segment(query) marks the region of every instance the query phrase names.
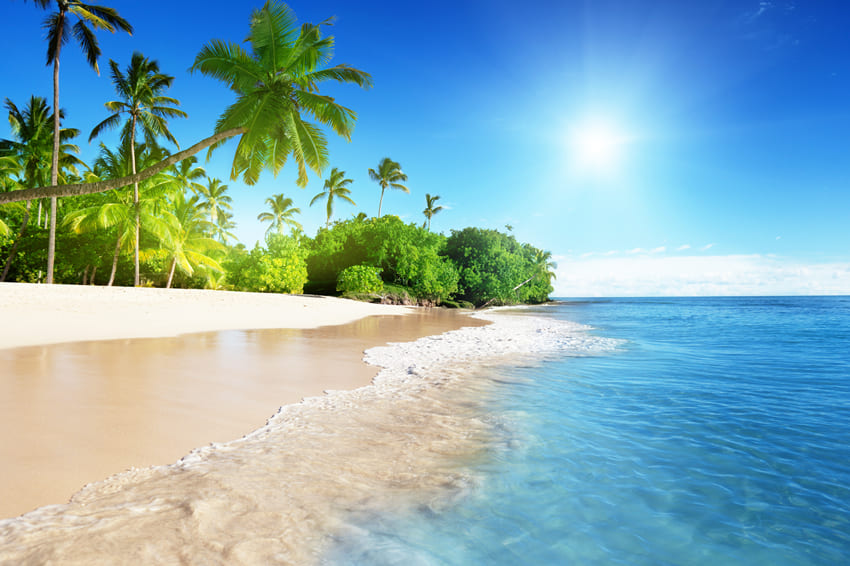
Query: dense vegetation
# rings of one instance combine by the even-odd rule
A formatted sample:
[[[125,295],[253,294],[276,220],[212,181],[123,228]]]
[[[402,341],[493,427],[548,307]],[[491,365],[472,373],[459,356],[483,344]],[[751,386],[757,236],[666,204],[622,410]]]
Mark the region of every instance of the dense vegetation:
[[[229,137],[239,136],[231,176],[253,185],[264,168],[276,174],[291,156],[298,170],[298,185],[306,185],[308,168],[320,174],[330,167],[324,130],[307,117],[348,139],[356,117],[353,111],[319,93],[319,83],[329,80],[371,87],[370,75],[346,65],[320,67],[331,59],[334,38],[322,36],[320,25],[297,25],[287,6],[271,2],[253,15],[246,48],[212,40],[198,55],[192,69],[224,82],[236,93],[236,101],[225,109],[211,137],[173,155],[161,142],[177,143],[169,131],[168,120],[185,116],[176,99],[166,96],[174,78],[161,72],[157,63],[136,52],[125,70],[110,60],[111,77],[119,100],[104,103],[109,115],[90,132],[89,141],[108,128],[121,128],[119,147],[100,146],[100,156],[90,165],[78,159],[77,129],[63,127],[64,111],[55,114],[45,99],[33,96],[23,108],[5,99],[13,138],[0,142],[0,281],[213,288],[266,292],[341,294],[362,299],[465,306],[545,301],[552,290],[553,265],[549,254],[497,231],[469,228],[446,235],[430,232],[431,217],[443,210],[436,195],[427,194],[422,226],[380,212],[386,188],[409,192],[401,165],[386,156],[368,174],[380,189],[378,218],[361,213],[349,220],[332,222],[335,200],[353,205],[345,172],[332,167],[323,189],[308,204],[324,203],[328,222],[311,238],[296,219],[301,210],[284,194],[271,195],[257,221],[269,223],[264,244],[249,250],[235,240],[228,188],[221,179],[209,178],[193,154],[205,148],[215,149]],[[72,15],[97,29],[132,29],[113,9],[70,2],[59,3],[48,36],[48,58],[54,66],[54,88],[58,91],[59,46],[67,40],[67,18]],[[91,29],[81,46],[95,69],[100,52]],[[47,9],[52,2],[35,3]]]

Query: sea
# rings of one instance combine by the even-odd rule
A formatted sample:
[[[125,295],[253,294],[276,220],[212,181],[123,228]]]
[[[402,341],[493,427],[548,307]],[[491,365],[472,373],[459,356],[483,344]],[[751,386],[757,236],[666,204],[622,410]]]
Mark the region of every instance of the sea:
[[[582,323],[590,337],[616,341],[616,347],[564,349],[536,363],[505,364],[484,369],[481,377],[490,381],[485,402],[477,407],[494,431],[486,453],[470,467],[471,485],[448,503],[411,505],[400,512],[351,513],[349,530],[323,555],[322,564],[339,566],[528,565],[834,565],[850,563],[850,297],[727,297],[561,300],[555,304],[512,311],[524,316]]]
[[[351,391],[335,391],[281,408],[262,428],[238,440],[201,447],[170,466],[132,470],[85,487],[65,505],[51,505],[0,523],[0,564],[283,564],[336,566],[663,565],[837,565],[850,563],[850,297],[726,297],[562,300],[535,307],[500,309],[483,314],[492,324],[367,350],[365,360],[382,368],[372,385]]]

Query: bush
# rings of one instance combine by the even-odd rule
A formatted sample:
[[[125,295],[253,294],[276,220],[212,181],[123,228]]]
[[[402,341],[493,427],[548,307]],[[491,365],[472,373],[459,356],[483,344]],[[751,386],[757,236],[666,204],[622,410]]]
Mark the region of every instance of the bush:
[[[336,290],[344,294],[379,294],[383,289],[383,282],[380,276],[382,269],[364,265],[357,265],[345,268],[340,273],[337,280]]]
[[[263,248],[258,245],[249,253],[237,248],[231,250],[225,264],[228,275],[228,282],[238,289],[247,291],[301,294],[308,277],[303,251],[296,240],[288,236],[274,235],[267,241],[268,249]]]

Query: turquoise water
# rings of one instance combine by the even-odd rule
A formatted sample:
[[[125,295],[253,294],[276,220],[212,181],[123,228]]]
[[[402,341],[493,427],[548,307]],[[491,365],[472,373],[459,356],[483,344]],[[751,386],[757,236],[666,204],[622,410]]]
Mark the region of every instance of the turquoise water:
[[[594,334],[625,341],[614,354],[547,360],[536,366],[491,369],[494,390],[483,409],[494,424],[496,438],[486,458],[469,471],[478,479],[473,488],[449,506],[422,505],[404,513],[353,517],[362,534],[341,539],[323,561],[335,565],[514,565],[518,564],[741,565],[844,564],[850,556],[850,297],[809,298],[622,299],[573,301],[523,312],[589,324]]]

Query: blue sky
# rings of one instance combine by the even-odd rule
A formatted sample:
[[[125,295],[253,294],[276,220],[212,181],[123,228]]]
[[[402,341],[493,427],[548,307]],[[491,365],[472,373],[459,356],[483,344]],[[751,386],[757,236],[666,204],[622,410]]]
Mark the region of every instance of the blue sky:
[[[472,225],[503,230],[510,223],[517,238],[553,252],[559,262],[556,296],[596,295],[850,293],[850,34],[850,5],[840,0],[798,2],[746,0],[704,2],[615,0],[505,2],[477,0],[413,2],[315,0],[288,2],[301,21],[317,22],[335,15],[336,59],[372,73],[376,85],[369,91],[334,84],[326,90],[360,115],[351,143],[331,137],[331,164],[348,172],[357,207],[339,204],[335,216],[377,212],[379,188],[366,174],[385,155],[402,163],[412,194],[387,193],[383,212],[421,223],[426,193],[438,194],[447,209],[433,218],[432,229],[444,232]],[[133,37],[100,33],[103,70],[111,57],[124,67],[135,49],[160,62],[161,70],[176,77],[172,92],[190,116],[171,125],[184,147],[210,134],[217,116],[233,96],[216,81],[186,72],[201,46],[212,38],[241,41],[247,33],[250,12],[261,2],[110,2],[136,29]],[[51,97],[51,70],[45,66],[44,13],[33,4],[16,0],[3,2],[0,34],[15,53],[0,60],[3,79],[0,95],[22,106],[31,94]],[[251,247],[265,229],[256,219],[269,195],[281,192],[296,199],[308,234],[324,223],[323,206],[307,206],[323,182],[313,175],[306,190],[295,187],[295,170],[288,165],[276,179],[267,173],[253,188],[230,180],[240,239]],[[107,73],[98,76],[86,66],[75,44],[63,51],[60,93],[67,125],[87,132],[107,115],[102,103],[115,97]],[[614,149],[593,165],[583,158],[589,134],[603,127],[617,140]],[[227,180],[232,150],[226,145],[205,166],[210,174]],[[80,139],[85,161],[93,160],[97,146]],[[1,121],[0,137],[9,137],[7,122]]]

